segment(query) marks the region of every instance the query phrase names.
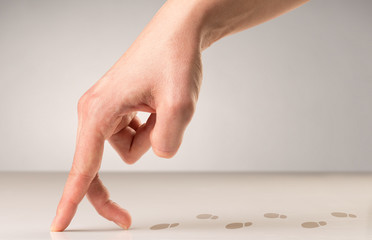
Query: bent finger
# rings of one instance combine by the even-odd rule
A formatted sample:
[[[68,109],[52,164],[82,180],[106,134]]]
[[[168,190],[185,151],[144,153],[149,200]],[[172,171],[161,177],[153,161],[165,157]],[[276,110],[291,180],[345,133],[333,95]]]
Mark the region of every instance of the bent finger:
[[[129,228],[131,224],[131,218],[129,213],[124,209],[110,199],[109,193],[107,189],[99,178],[98,173],[92,181],[89,188],[87,193],[87,197],[99,214],[109,220],[114,222],[121,227],[125,229]]]
[[[128,126],[124,128],[120,131],[109,138],[109,141],[112,146],[118,153],[123,160],[128,164],[132,164],[136,162],[143,154],[147,152],[151,145],[150,140],[150,134],[155,124],[156,114],[151,114],[146,123],[140,125],[139,119],[134,118],[132,122]]]
[[[184,132],[186,128],[192,117],[194,111],[194,107],[192,103],[183,105],[171,107],[167,106],[160,106],[157,110],[157,114],[156,123],[153,131],[151,134],[151,145],[155,154],[161,157],[165,158],[169,158],[175,155],[179,148],[181,144]]]

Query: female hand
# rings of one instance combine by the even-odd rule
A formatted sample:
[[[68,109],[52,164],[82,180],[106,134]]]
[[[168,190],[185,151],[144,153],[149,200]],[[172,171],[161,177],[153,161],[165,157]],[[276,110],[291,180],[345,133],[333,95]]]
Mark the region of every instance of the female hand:
[[[158,156],[166,158],[172,157],[177,151],[181,143],[183,134],[193,115],[200,87],[202,75],[201,71],[200,44],[195,30],[191,26],[181,27],[186,21],[178,13],[174,13],[165,5],[157,14],[133,44],[105,75],[82,96],[78,104],[78,128],[76,148],[72,167],[54,220],[51,227],[51,231],[63,231],[69,224],[73,217],[82,198],[86,195],[99,214],[126,229],[131,225],[131,219],[129,213],[109,199],[109,193],[100,180],[98,174],[101,162],[105,140],[108,140],[124,161],[129,164],[133,164],[151,147]],[[146,123],[141,124],[140,120],[136,117],[136,111],[143,111],[151,113]]]
[[[76,148],[72,167],[66,183],[63,195],[57,209],[57,214],[51,226],[51,231],[62,231],[68,226],[74,215],[85,193],[100,215],[126,229],[130,227],[131,221],[129,213],[110,200],[108,192],[100,180],[98,174],[102,158],[104,143],[107,139],[126,163],[133,164],[151,147],[159,157],[171,158],[177,151],[181,143],[183,134],[193,115],[200,88],[202,75],[201,66],[201,51],[222,37],[259,24],[282,14],[306,2],[308,0],[268,0],[262,1],[240,0],[169,0],[162,7],[133,44],[105,75],[84,94],[78,105],[78,113],[79,119]],[[145,124],[141,124],[136,115],[136,111],[144,111],[152,113]]]

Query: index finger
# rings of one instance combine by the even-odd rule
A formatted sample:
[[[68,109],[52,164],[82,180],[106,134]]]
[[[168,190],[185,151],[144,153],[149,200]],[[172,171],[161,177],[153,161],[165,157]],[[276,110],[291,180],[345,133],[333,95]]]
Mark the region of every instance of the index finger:
[[[64,189],[62,197],[57,208],[57,212],[51,226],[51,231],[62,231],[67,228],[76,212],[78,205],[81,201],[87,192],[91,182],[99,170],[102,158],[104,145],[104,137],[92,128],[81,128],[78,134],[77,143],[72,167],[71,169],[66,183]]]

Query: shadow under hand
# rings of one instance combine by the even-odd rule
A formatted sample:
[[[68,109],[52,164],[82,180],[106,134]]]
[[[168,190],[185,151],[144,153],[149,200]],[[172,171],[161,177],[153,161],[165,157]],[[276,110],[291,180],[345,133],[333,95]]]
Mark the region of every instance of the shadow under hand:
[[[128,230],[124,230],[119,228],[107,228],[105,229],[77,229],[69,230],[62,232],[50,232],[51,239],[54,240],[75,240],[88,239],[92,240],[97,239],[102,239],[111,240],[115,239],[128,240],[132,240],[132,236],[130,232]]]

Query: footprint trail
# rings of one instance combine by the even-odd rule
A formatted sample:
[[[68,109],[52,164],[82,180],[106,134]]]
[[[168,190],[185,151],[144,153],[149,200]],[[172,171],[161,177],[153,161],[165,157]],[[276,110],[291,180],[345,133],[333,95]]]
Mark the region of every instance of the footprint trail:
[[[354,214],[350,214],[342,212],[332,212],[331,215],[335,217],[344,218],[348,217],[352,218],[356,218],[357,216]]]
[[[325,221],[322,221],[318,222],[305,222],[300,225],[304,228],[316,228],[321,226],[325,226],[327,223]]]
[[[196,218],[201,219],[211,219],[213,220],[218,219],[218,216],[217,216],[210,214],[200,214],[196,216]]]
[[[226,225],[225,228],[228,229],[237,229],[245,227],[248,227],[252,225],[252,222],[247,222],[243,223],[238,222],[234,223],[231,223]]]
[[[178,224],[180,223],[167,224],[169,223],[165,223],[161,224],[157,224],[149,228],[152,230],[160,230],[170,228],[174,228],[180,225]]]
[[[264,217],[269,218],[277,218],[286,219],[287,217],[288,216],[276,213],[266,213],[265,212]]]

